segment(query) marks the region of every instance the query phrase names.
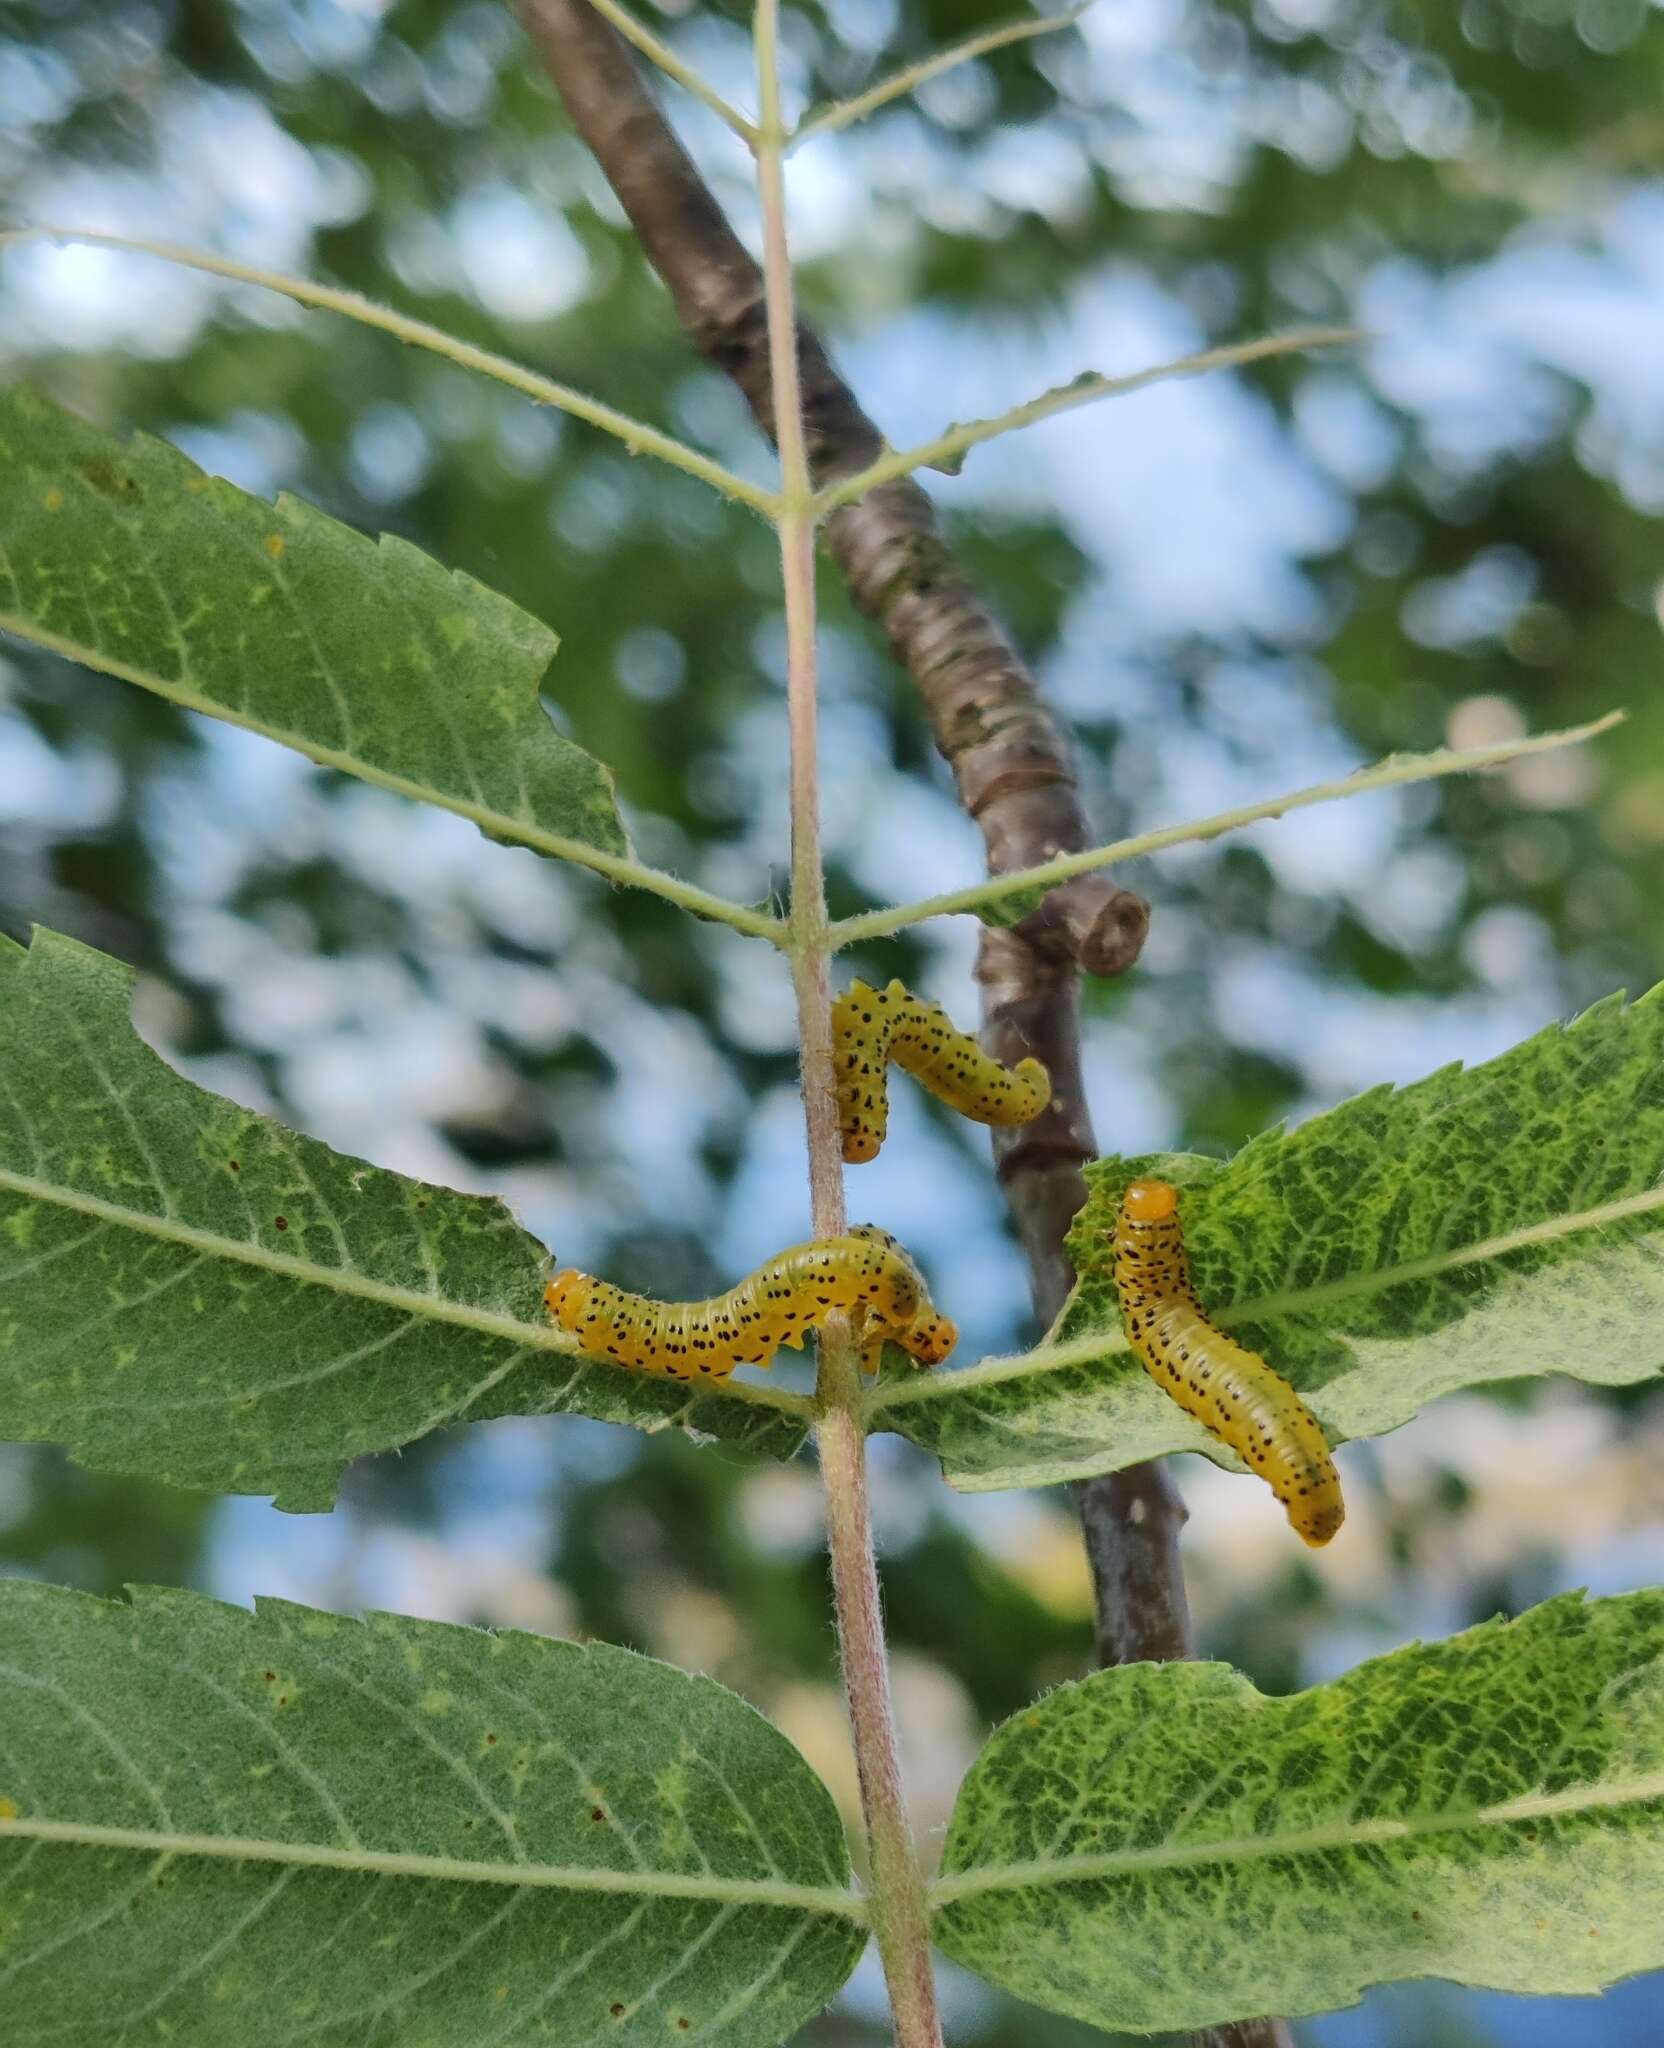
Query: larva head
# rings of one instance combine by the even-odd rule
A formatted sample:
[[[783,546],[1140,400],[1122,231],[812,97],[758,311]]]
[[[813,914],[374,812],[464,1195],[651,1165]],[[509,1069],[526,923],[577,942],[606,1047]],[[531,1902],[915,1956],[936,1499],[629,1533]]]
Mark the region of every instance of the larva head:
[[[957,1340],[957,1326],[934,1309],[923,1273],[907,1249],[889,1233],[874,1225],[865,1224],[853,1227],[849,1235],[883,1248],[884,1295],[870,1306],[868,1328],[882,1342],[885,1338],[898,1344],[921,1364],[935,1364],[948,1356]],[[871,1369],[876,1369],[876,1346]]]
[[[574,1269],[564,1269],[553,1276],[546,1286],[543,1298],[545,1308],[558,1325],[570,1331],[577,1329],[591,1286],[590,1277]]]
[[[1345,1509],[1337,1484],[1325,1490],[1316,1503],[1290,1503],[1288,1510],[1291,1525],[1309,1547],[1322,1548],[1330,1542],[1345,1521]]]
[[[935,1365],[946,1359],[951,1353],[957,1341],[958,1331],[955,1323],[926,1302],[907,1328],[897,1333],[896,1341],[920,1365]]]
[[[842,1140],[842,1156],[845,1162],[851,1164],[868,1162],[877,1156],[880,1149],[880,1141],[872,1126],[864,1122],[859,1122],[845,1129]]]
[[[1122,1205],[1125,1216],[1130,1222],[1151,1224],[1167,1221],[1177,1213],[1178,1191],[1169,1183],[1155,1179],[1139,1179],[1132,1182],[1125,1191]]]

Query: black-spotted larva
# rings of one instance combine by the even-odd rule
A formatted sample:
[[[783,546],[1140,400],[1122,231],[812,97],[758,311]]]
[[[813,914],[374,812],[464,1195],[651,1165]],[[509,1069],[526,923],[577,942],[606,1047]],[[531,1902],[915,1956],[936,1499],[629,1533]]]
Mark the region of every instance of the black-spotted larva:
[[[858,980],[832,1003],[834,1057],[843,1157],[848,1164],[875,1158],[888,1128],[887,1066],[892,1060],[947,1104],[972,1120],[991,1125],[1018,1125],[1034,1119],[1050,1100],[1051,1082],[1045,1065],[1028,1057],[1009,1070],[982,1050],[975,1040],[955,1028],[939,1005],[912,995],[898,979],[879,991]]]
[[[576,1336],[587,1356],[678,1380],[724,1379],[740,1364],[769,1366],[781,1345],[800,1349],[805,1335],[837,1310],[861,1317],[862,1366],[876,1371],[884,1340],[893,1341],[922,1365],[937,1364],[949,1354],[957,1337],[956,1325],[934,1308],[918,1266],[897,1240],[872,1226],[859,1226],[842,1237],[792,1247],[776,1255],[726,1294],[708,1301],[666,1303],[624,1290],[571,1268],[555,1274],[545,1290],[544,1304],[559,1325]]]
[[[1132,1181],[1123,1198],[1114,1233],[1115,1275],[1128,1341],[1150,1375],[1184,1409],[1270,1483],[1296,1532],[1313,1548],[1327,1544],[1342,1525],[1345,1513],[1339,1478],[1322,1427],[1291,1386],[1259,1356],[1232,1340],[1209,1321],[1193,1293],[1179,1219],[1177,1189],[1162,1180]]]

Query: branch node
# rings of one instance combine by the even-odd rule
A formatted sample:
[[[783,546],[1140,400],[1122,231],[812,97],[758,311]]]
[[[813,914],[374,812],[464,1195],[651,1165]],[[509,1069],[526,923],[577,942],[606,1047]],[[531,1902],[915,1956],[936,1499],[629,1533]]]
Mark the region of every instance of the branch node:
[[[1049,894],[1038,908],[1016,926],[1016,931],[1042,951],[1061,947],[1090,975],[1107,978],[1124,973],[1137,961],[1149,929],[1150,907],[1143,898],[1120,887],[1104,874],[1080,875]]]

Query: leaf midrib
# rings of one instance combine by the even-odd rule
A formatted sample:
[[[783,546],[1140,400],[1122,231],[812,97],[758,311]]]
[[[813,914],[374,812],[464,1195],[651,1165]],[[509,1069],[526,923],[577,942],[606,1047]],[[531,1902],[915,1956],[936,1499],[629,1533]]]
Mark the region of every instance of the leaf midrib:
[[[1436,1834],[1505,1826],[1664,1801],[1664,1770],[1618,1784],[1580,1787],[1568,1792],[1527,1794],[1511,1801],[1402,1819],[1377,1819],[1278,1834],[1256,1834],[1245,1838],[1158,1845],[1093,1855],[984,1866],[939,1878],[930,1889],[933,1906],[989,1891],[1078,1882],[1153,1869],[1176,1869],[1332,1852],[1337,1849],[1369,1847]]]
[[[591,1363],[550,1325],[525,1324],[514,1317],[372,1279],[352,1267],[323,1267],[250,1241],[225,1238],[174,1218],[153,1215],[0,1168],[0,1188],[26,1197],[311,1285],[366,1299],[430,1321],[449,1323],[532,1350],[549,1351],[573,1363]],[[698,1391],[777,1409],[807,1422],[814,1406],[807,1396],[744,1381],[726,1380]]]
[[[491,1884],[513,1889],[527,1887],[771,1906],[826,1913],[864,1922],[868,1914],[865,1900],[854,1892],[768,1880],[729,1879],[705,1874],[610,1870],[529,1862],[495,1863],[404,1852],[278,1841],[265,1838],[197,1834],[25,1817],[0,1820],[0,1842],[13,1837],[70,1846],[133,1850],[169,1857],[203,1857],[332,1870],[367,1876]]]
[[[1664,1207],[1664,1185],[1590,1209],[1551,1219],[1470,1244],[1300,1290],[1239,1302],[1209,1314],[1222,1327],[1254,1323],[1380,1292],[1468,1265],[1494,1259],[1536,1243],[1549,1242]],[[904,1381],[873,1389],[866,1399],[865,1416],[898,1405],[930,1399],[969,1388],[1040,1375],[1131,1349],[1120,1328],[1085,1334],[1056,1345],[1041,1345],[1020,1356],[995,1358],[933,1379]]]

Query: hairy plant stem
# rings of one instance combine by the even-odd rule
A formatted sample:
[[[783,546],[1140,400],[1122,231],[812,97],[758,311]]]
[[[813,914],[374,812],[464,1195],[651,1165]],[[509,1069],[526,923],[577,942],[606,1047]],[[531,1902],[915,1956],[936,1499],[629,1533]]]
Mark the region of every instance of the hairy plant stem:
[[[770,495],[673,437],[584,393],[360,294],[285,273],[235,262],[212,252],[63,225],[40,224],[0,232],[0,249],[39,241],[104,248],[130,254],[147,255],[184,268],[273,291],[305,307],[337,313],[497,381],[539,403],[567,412],[623,441],[632,453],[648,453],[701,479],[723,494],[771,517],[776,508]]]
[[[1064,738],[1019,657],[951,553],[924,493],[909,479],[883,485],[830,515],[824,538],[859,608],[882,627],[901,666],[912,678],[997,874],[1092,844]],[[522,15],[580,135],[597,158],[699,353],[736,383],[765,434],[776,434],[774,368],[767,342],[764,279],[646,88],[626,46],[585,0],[520,0]],[[1034,1051],[1053,1071],[1055,1101],[1039,1122],[996,1148],[1004,1187],[1031,1265],[1036,1309],[1049,1326],[1071,1284],[1063,1232],[1085,1194],[1080,1163],[1096,1155],[1079,1075],[1076,971],[1117,974],[1137,959],[1148,909],[1101,871],[1065,881],[1018,930],[985,933],[979,969],[989,1049],[1008,1061]],[[868,1816],[897,1822],[874,1832],[875,1906],[900,2038],[908,2048],[938,2040],[921,1935],[895,1928],[891,1917],[917,1886],[900,1811],[868,1766],[895,1766],[858,1438],[840,1417],[844,1381],[826,1383],[821,1445],[827,1478],[834,1580],[853,1685],[858,1628],[875,1653],[863,1670],[861,1711],[851,1702]],[[822,487],[867,468],[886,444],[811,332],[797,328],[797,365],[812,472]],[[1165,1532],[1146,1525],[1128,1560],[1169,1574],[1161,1585],[1117,1573],[1099,1589],[1119,1606],[1099,1616],[1100,1655],[1145,1656],[1150,1622],[1172,1616],[1182,1595]],[[812,1138],[824,961],[794,946],[813,1161],[826,1157]],[[1184,1514],[1166,1468],[1149,1475],[1142,1513],[1174,1531]],[[1082,1499],[1093,1555],[1111,1555],[1121,1531],[1092,1521],[1115,1506]],[[839,1354],[828,1344],[825,1370],[836,1369]],[[835,1157],[819,1171],[839,1179]],[[878,1740],[867,1736],[869,1701]]]
[[[818,1237],[838,1235],[846,1224],[830,1023],[830,935],[819,833],[815,622],[815,518],[799,376],[794,292],[787,235],[784,166],[787,138],[781,111],[777,56],[778,0],[757,0],[754,32],[760,109],[754,144],[764,243],[764,287],[770,384],[780,463],[779,530],[788,662],[792,897],[788,929],[797,1001],[813,1228]],[[831,1328],[821,1346],[816,1433],[825,1495],[829,1558],[846,1696],[868,1845],[872,1921],[888,1986],[897,2048],[941,2048],[930,1958],[929,1910],[906,1808],[890,1688],[867,1482],[865,1429],[860,1412],[860,1372],[850,1331],[843,1325]]]
[[[908,477],[921,467],[942,468],[953,474],[972,448],[1012,431],[1107,397],[1124,395],[1154,383],[1364,338],[1362,329],[1329,327],[1295,330],[1200,352],[1120,376],[1086,373],[990,418],[956,424],[932,440],[901,450],[892,450],[853,475],[842,477],[819,493],[818,507],[824,513],[853,502],[884,483]]]
[[[844,128],[862,119],[894,99],[913,93],[919,86],[960,65],[1014,43],[1071,27],[1091,6],[1094,0],[1079,0],[1058,14],[1018,19],[972,35],[898,71],[856,96],[819,109],[800,121],[787,146],[795,148],[811,138]]]

